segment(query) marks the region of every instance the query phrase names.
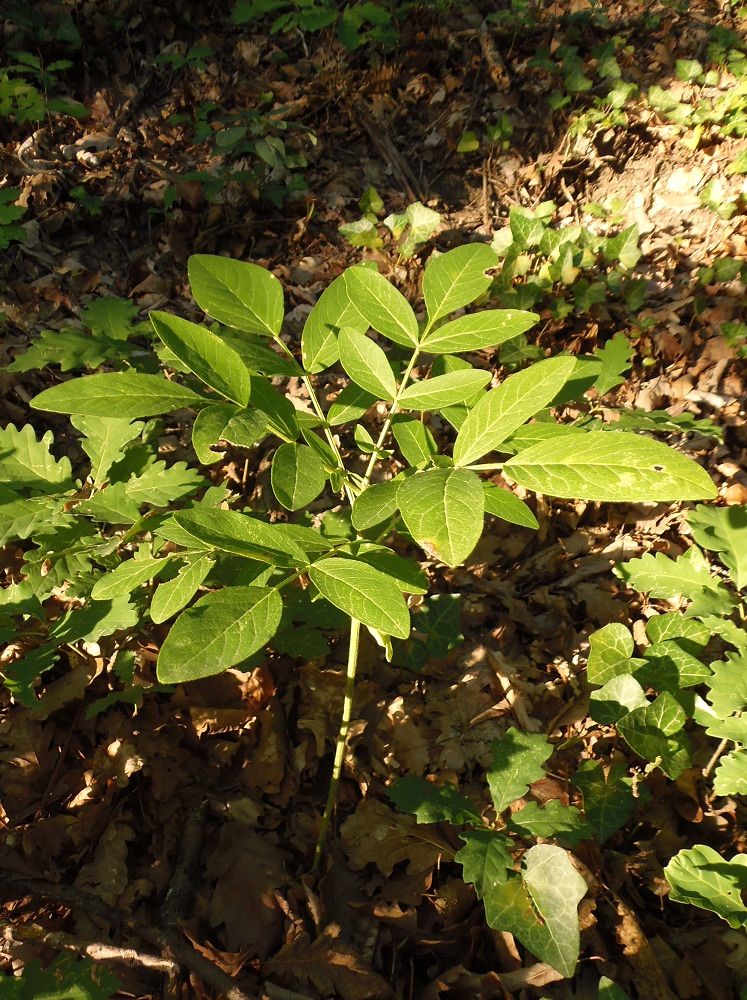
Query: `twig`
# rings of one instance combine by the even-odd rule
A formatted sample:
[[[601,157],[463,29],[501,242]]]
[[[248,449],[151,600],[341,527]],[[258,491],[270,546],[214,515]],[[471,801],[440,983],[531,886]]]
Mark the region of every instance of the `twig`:
[[[711,774],[722,755],[729,745],[729,740],[725,738],[719,744],[708,762],[704,768],[702,773],[704,778],[708,778]]]
[[[173,927],[186,917],[188,909],[193,898],[203,842],[204,829],[207,815],[207,802],[203,802],[198,808],[189,814],[184,826],[178,857],[175,864],[166,898],[161,910],[161,919],[164,926],[169,928]]]
[[[360,97],[356,97],[353,102],[353,111],[363,129],[367,132],[378,152],[388,164],[392,172],[404,189],[409,201],[423,201],[424,197],[420,184],[407,163],[397,149],[392,140],[378,124]]]
[[[193,948],[172,931],[144,925],[135,920],[124,909],[106,904],[93,893],[74,886],[59,885],[36,879],[18,879],[14,877],[5,879],[4,886],[6,890],[17,890],[24,894],[34,895],[62,903],[67,906],[82,908],[114,924],[120,924],[146,942],[171,955],[175,962],[193,972],[209,985],[224,995],[227,1000],[257,1000],[236,986],[234,980]]]
[[[483,55],[488,67],[490,76],[494,84],[501,90],[505,90],[510,87],[511,79],[506,63],[497,48],[487,21],[483,20],[479,30],[479,39]]]

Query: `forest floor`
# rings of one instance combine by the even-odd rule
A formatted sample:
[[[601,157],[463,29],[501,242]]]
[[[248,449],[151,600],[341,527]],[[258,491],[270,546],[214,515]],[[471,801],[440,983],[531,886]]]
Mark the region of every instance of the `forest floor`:
[[[384,662],[377,646],[365,644],[339,805],[322,874],[309,875],[341,708],[346,646],[342,632],[314,658],[276,653],[257,667],[146,694],[138,706],[112,699],[92,714],[86,708],[116,688],[101,653],[78,650],[46,678],[44,705],[33,712],[0,695],[0,867],[5,874],[2,953],[6,974],[85,941],[163,950],[136,930],[169,925],[163,902],[175,880],[194,891],[175,933],[250,995],[285,1000],[334,996],[344,1000],[520,997],[595,998],[601,974],[642,1000],[737,997],[747,977],[747,945],[715,915],[672,903],[663,912],[663,866],[682,846],[709,842],[729,856],[744,849],[744,802],[708,794],[693,768],[674,782],[648,767],[589,717],[584,665],[590,632],[613,621],[640,630],[652,609],[671,607],[633,592],[611,573],[614,564],[651,550],[677,556],[689,546],[684,507],[606,504],[536,499],[537,532],[495,521],[464,568],[430,567],[436,612],[449,621],[445,653],[418,666]],[[369,258],[415,302],[428,254],[475,240],[488,242],[508,225],[509,208],[553,203],[546,216],[555,227],[574,222],[605,235],[636,225],[640,256],[622,276],[619,295],[598,260],[527,304],[543,316],[526,350],[588,354],[622,332],[633,347],[625,382],[596,404],[603,409],[666,410],[674,433],[711,473],[726,504],[747,503],[744,366],[747,241],[747,59],[737,3],[584,3],[423,5],[398,21],[391,48],[372,40],[348,52],[331,29],[271,32],[272,16],[237,24],[233,4],[75,1],[6,14],[5,47],[39,55],[48,69],[38,89],[84,103],[88,117],[52,113],[23,124],[0,111],[0,162],[17,194],[23,238],[11,241],[0,262],[0,309],[5,319],[0,364],[7,365],[44,331],[85,330],[90,303],[109,295],[131,302],[138,318],[163,307],[195,319],[185,268],[192,253],[222,254],[268,266],[284,285],[292,337],[325,285],[352,263]],[[485,923],[482,907],[438,845],[460,845],[454,827],[419,827],[393,809],[386,790],[393,776],[427,773],[483,798],[492,745],[511,723],[565,745],[557,771],[531,788],[536,801],[573,799],[567,773],[580,754],[622,761],[652,794],[607,844],[578,848],[591,889],[582,909],[582,960],[569,982]],[[66,420],[29,410],[28,399],[76,365],[78,346],[62,337],[39,369],[0,373],[2,421],[53,430],[73,461],[81,456]],[[120,997],[215,996],[214,983],[193,960],[184,981],[136,962],[116,965]],[[380,220],[418,201],[442,217],[408,258]],[[270,482],[262,453],[210,469],[260,504]],[[164,628],[145,625],[132,644],[147,688]],[[368,246],[353,246],[338,229],[362,217],[359,200],[372,187],[381,199],[378,220],[357,227]],[[180,459],[190,449],[181,427],[163,430],[162,455]],[[694,61],[721,69],[711,79],[695,76]],[[702,771],[715,747],[704,741],[695,759]],[[15,561],[6,548],[2,567],[10,581]],[[638,86],[610,99],[618,80]]]

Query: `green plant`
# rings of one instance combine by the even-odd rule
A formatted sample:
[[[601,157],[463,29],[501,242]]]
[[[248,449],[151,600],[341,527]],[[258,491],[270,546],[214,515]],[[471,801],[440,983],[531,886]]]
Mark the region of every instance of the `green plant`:
[[[109,1000],[115,996],[121,985],[120,981],[100,966],[86,959],[78,960],[71,956],[63,954],[55,958],[45,970],[35,961],[25,962],[23,974],[17,977],[3,979],[2,994],[9,1000],[53,1000]]]
[[[378,216],[383,213],[384,204],[375,188],[369,186],[357,203],[364,214],[359,220],[341,225],[338,230],[351,246],[375,249],[386,247],[398,259],[407,259],[436,232],[441,222],[441,215],[419,202],[410,203],[403,213],[391,213],[380,222]],[[384,226],[390,235],[388,240],[379,226]]]
[[[154,62],[160,65],[165,65],[176,71],[185,67],[200,70],[204,70],[209,59],[214,55],[214,51],[210,46],[202,44],[194,44],[188,48],[182,46],[183,51],[176,50],[176,46],[172,46],[172,51],[164,51],[154,58]]]
[[[23,242],[26,236],[25,229],[17,222],[25,213],[25,208],[16,204],[21,193],[19,188],[11,188],[0,189],[0,249],[7,249],[12,242]]]
[[[12,54],[16,61],[4,67],[0,75],[0,117],[11,117],[19,126],[32,121],[40,121],[49,115],[69,115],[80,119],[88,115],[87,107],[67,97],[49,97],[46,89],[58,83],[58,74],[73,65],[72,60],[62,59],[45,65],[39,57],[27,51],[17,51]],[[28,82],[28,76],[36,82]]]
[[[481,477],[487,472],[549,495],[617,502],[714,497],[713,482],[693,460],[639,433],[556,423],[552,406],[582,395],[590,383],[588,372],[575,381],[576,359],[565,355],[540,361],[487,389],[492,375],[457,356],[498,344],[529,330],[538,317],[526,311],[490,309],[449,317],[486,296],[498,258],[490,247],[474,243],[431,258],[422,280],[426,317],[421,323],[409,303],[380,273],[366,266],[351,266],[326,289],[306,321],[297,358],[281,338],[284,293],[276,277],[256,265],[203,254],[190,258],[189,275],[195,301],[218,325],[209,328],[163,312],[150,314],[164,364],[177,378],[135,370],[90,374],[47,388],[31,402],[37,410],[70,415],[88,460],[77,477],[67,458],[53,459],[51,431],[39,441],[31,427],[5,429],[0,446],[4,482],[0,518],[5,540],[28,539],[17,581],[2,594],[8,632],[21,620],[20,657],[4,670],[14,697],[35,708],[37,676],[51,667],[61,647],[111,635],[115,654],[128,634],[150,620],[172,623],[158,656],[157,677],[161,684],[184,683],[248,663],[295,622],[323,630],[349,621],[349,645],[345,699],[329,795],[315,853],[318,864],[340,779],[362,628],[390,655],[393,640],[410,638],[410,614],[404,594],[425,594],[429,583],[418,561],[400,550],[419,546],[424,558],[456,567],[468,558],[482,536],[486,515],[533,528],[537,524],[529,507],[509,490]],[[251,510],[224,486],[209,486],[202,473],[180,461],[167,466],[157,455],[158,422],[150,418],[191,409],[194,464],[213,465],[229,448],[250,449],[265,441],[273,450],[271,481],[276,508]],[[317,383],[339,364],[347,386],[325,412]],[[275,378],[298,378],[308,394],[311,409],[297,409],[273,383]],[[80,606],[50,621],[43,601],[60,589]],[[310,515],[307,508],[325,493],[320,514]],[[386,410],[382,425],[376,427],[375,404]],[[593,363],[592,382],[602,370]]]

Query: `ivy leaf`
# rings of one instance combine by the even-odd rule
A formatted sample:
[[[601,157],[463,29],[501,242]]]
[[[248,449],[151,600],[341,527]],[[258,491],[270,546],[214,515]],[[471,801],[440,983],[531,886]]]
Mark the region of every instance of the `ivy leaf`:
[[[91,461],[90,477],[96,490],[105,481],[111,465],[121,457],[124,447],[140,435],[145,425],[141,422],[117,417],[99,417],[94,419],[78,414],[70,421],[84,436],[81,445],[84,451]]]
[[[30,490],[36,493],[54,493],[63,492],[72,487],[72,469],[68,458],[55,459],[49,451],[53,441],[53,434],[48,430],[39,441],[32,426],[28,424],[19,429],[9,423],[5,428],[0,429],[0,476],[5,486],[18,490]]]
[[[151,601],[150,612],[152,621],[157,624],[163,623],[183,609],[188,604],[207,576],[214,565],[214,560],[208,556],[202,556],[183,566],[175,578],[159,585]]]
[[[528,839],[558,839],[575,846],[581,841],[592,837],[592,829],[580,810],[573,806],[567,806],[555,799],[547,802],[543,807],[536,802],[529,802],[520,810],[512,814],[508,824],[509,829]]]
[[[386,279],[379,272],[366,267],[354,266],[346,270],[342,276],[351,300],[364,318],[368,326],[399,345],[411,348],[417,344],[419,335],[417,320],[411,306],[402,294]]]
[[[180,615],[171,628],[161,648],[157,663],[157,676],[161,683],[181,683],[217,674],[245,660],[264,646],[275,633],[282,615],[282,601],[277,590],[258,587],[235,586],[205,595]]]
[[[128,498],[139,506],[146,504],[159,507],[166,507],[173,501],[188,495],[207,485],[207,480],[193,469],[189,468],[185,462],[177,462],[167,468],[165,462],[157,461],[147,468],[142,475],[131,477],[125,484],[125,492]]]
[[[566,851],[558,847],[544,844],[534,846],[525,854],[521,874],[493,887],[485,893],[484,902],[488,925],[494,929],[512,932],[526,948],[565,977],[571,977],[575,971],[580,944],[578,905],[586,892],[586,883],[573,866]]]
[[[268,524],[256,518],[238,512],[207,508],[181,511],[174,514],[156,530],[159,535],[184,547],[205,551],[222,551],[282,567],[304,566],[307,562],[307,555],[294,539],[292,534],[284,530],[288,526],[277,524]]]
[[[186,407],[201,407],[209,401],[191,390],[161,376],[129,372],[88,375],[59,384],[43,391],[31,400],[31,405],[36,409],[59,413],[103,417],[111,416],[113,411],[121,418],[130,419],[167,413]]]
[[[646,502],[712,498],[718,494],[710,477],[697,463],[660,442],[624,431],[606,431],[570,439],[551,439],[519,453],[504,466],[504,472],[522,486],[547,495],[613,502]]]
[[[707,646],[711,637],[711,630],[700,621],[690,618],[686,618],[679,612],[670,612],[654,616],[646,622],[646,636],[653,645],[668,640],[675,640],[684,648],[694,652],[699,652]]]
[[[628,821],[634,810],[633,781],[629,776],[625,765],[615,762],[611,764],[607,772],[601,763],[593,760],[585,760],[579,766],[573,779],[573,783],[583,794],[585,815],[594,830],[598,841],[602,844]]]
[[[271,272],[257,265],[214,255],[192,255],[188,262],[188,274],[193,297],[203,311],[225,325],[243,331],[274,336],[279,333],[283,319],[283,293],[281,284]]]
[[[602,976],[599,981],[598,994],[598,1000],[630,1000],[629,996],[625,991],[606,976]]]
[[[649,704],[640,681],[629,674],[624,674],[613,677],[599,689],[593,692],[590,696],[589,714],[594,721],[604,725],[616,724],[621,718],[639,707],[644,707]]]
[[[410,617],[407,605],[398,586],[385,574],[358,560],[332,557],[315,562],[309,569],[309,576],[316,587],[333,605],[364,624],[385,634],[404,639],[410,634]]]
[[[669,898],[677,902],[693,905],[717,914],[733,928],[747,927],[747,907],[743,901],[743,894],[747,888],[747,855],[739,854],[728,861],[707,845],[697,845],[693,848],[680,851],[669,863],[663,872],[671,887]]]
[[[590,651],[588,659],[587,676],[590,683],[597,685],[604,685],[613,678],[631,672],[632,667],[631,660],[634,650],[634,642],[629,630],[620,623],[610,623],[590,635]]]
[[[546,224],[542,218],[537,218],[533,212],[520,206],[512,206],[509,211],[509,224],[515,249],[522,250],[540,244],[546,228]]]
[[[523,371],[510,376],[496,388],[483,395],[471,410],[459,430],[454,447],[454,462],[459,466],[469,465],[495,449],[532,416],[549,404],[565,383],[575,367],[575,359],[568,357],[557,357],[540,362]],[[552,453],[558,445],[555,440],[549,442]],[[537,448],[522,453],[529,454]]]
[[[97,581],[91,592],[91,596],[94,601],[106,601],[131,594],[137,587],[157,576],[171,561],[172,556],[167,556],[159,558],[129,559],[121,563]]]
[[[431,354],[455,354],[492,348],[527,331],[538,322],[539,316],[535,313],[516,310],[486,310],[481,312],[465,315],[447,323],[428,334],[422,342],[422,349]]]
[[[688,516],[694,540],[702,547],[718,553],[721,560],[728,569],[738,590],[747,587],[747,504],[717,508],[698,505]]]
[[[525,732],[515,728],[510,728],[499,741],[495,742],[492,747],[493,755],[492,766],[487,776],[492,799],[497,813],[501,813],[515,801],[525,795],[530,785],[545,776],[543,765],[551,755],[553,749],[543,734]]]
[[[607,261],[613,262],[618,261],[621,266],[627,270],[634,268],[640,259],[642,252],[638,246],[639,234],[638,225],[634,224],[620,232],[617,236],[606,239],[604,245],[604,256]]]
[[[539,526],[535,516],[527,504],[514,495],[511,491],[497,486],[491,483],[484,482],[483,486],[485,494],[485,513],[495,516],[509,523],[536,530]]]
[[[459,565],[469,556],[482,534],[484,513],[484,493],[481,481],[472,471],[458,469],[432,469],[412,476],[403,482],[397,493],[397,500],[404,522],[417,543],[429,553],[449,566]]]
[[[622,333],[618,333],[600,349],[595,352],[595,356],[601,360],[601,370],[593,386],[601,397],[624,381],[624,373],[630,369],[633,350],[632,346],[626,335]]]
[[[273,492],[282,506],[289,510],[296,510],[305,507],[321,493],[327,481],[327,474],[323,463],[315,451],[310,446],[291,443],[287,443],[280,446],[274,454],[271,473],[271,481]]]
[[[711,573],[709,562],[698,548],[693,547],[674,560],[662,553],[647,553],[637,559],[630,560],[616,568],[616,574],[631,588],[649,594],[653,597],[671,600],[679,596],[691,600],[706,590],[717,590],[720,585],[718,579]]]
[[[342,329],[349,329],[364,335],[370,325],[350,296],[345,271],[325,289],[308,316],[302,332],[301,342],[303,367],[307,373],[314,374],[322,371],[339,360],[338,332]]]
[[[150,318],[156,333],[162,342],[186,368],[209,387],[225,398],[245,407],[248,403],[250,391],[250,374],[237,352],[211,331],[179,317],[163,312],[152,312]]]
[[[688,717],[682,707],[668,691],[663,691],[653,703],[635,709],[617,722],[618,732],[633,750],[644,759],[653,762],[658,760],[659,766],[668,777],[675,779],[690,765],[689,743],[683,731]]]
[[[676,697],[681,690],[697,686],[710,681],[711,670],[676,641],[672,640],[666,640],[651,645],[646,651],[643,663],[635,669],[635,676],[644,687],[656,688],[661,691],[666,690]]]
[[[395,414],[392,420],[392,432],[401,453],[410,466],[417,467],[431,464],[433,456],[438,453],[438,447],[428,427],[420,419],[404,414]]]
[[[353,382],[369,393],[375,395],[377,399],[392,400],[397,393],[397,383],[386,355],[380,346],[364,334],[348,329],[342,329],[338,339],[340,359],[343,368]]]
[[[714,773],[713,789],[716,795],[722,796],[747,795],[747,749],[741,747],[722,757]]]
[[[473,398],[476,392],[484,388],[490,380],[490,372],[469,369],[452,372],[420,381],[410,385],[401,394],[397,403],[402,410],[438,410],[444,407],[460,403]]]
[[[481,825],[482,821],[474,803],[460,794],[452,784],[438,785],[419,776],[408,776],[396,780],[388,791],[389,798],[399,810],[415,815],[419,823],[435,823],[447,821],[458,826],[467,823]]]
[[[479,829],[459,834],[465,845],[455,856],[455,860],[461,864],[463,869],[462,876],[465,882],[473,884],[478,898],[483,899],[495,885],[505,883],[513,867],[513,860],[512,856],[513,842],[503,834],[493,830]]]
[[[432,256],[428,261],[423,280],[423,293],[428,314],[429,327],[438,319],[473,302],[489,288],[491,280],[485,273],[487,269],[495,267],[498,262],[498,256],[489,246],[482,244],[471,244],[456,248],[436,257]]]

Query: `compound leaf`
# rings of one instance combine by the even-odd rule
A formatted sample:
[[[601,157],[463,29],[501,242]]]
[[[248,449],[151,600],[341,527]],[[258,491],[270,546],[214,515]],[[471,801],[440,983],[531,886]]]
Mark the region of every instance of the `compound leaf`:
[[[423,291],[430,327],[438,319],[457,309],[472,303],[489,288],[492,279],[485,274],[487,269],[495,267],[498,262],[498,256],[489,246],[482,244],[471,244],[456,248],[438,256],[430,258],[423,279]]]
[[[183,609],[188,604],[207,576],[214,564],[214,560],[208,556],[202,556],[183,566],[175,578],[159,585],[151,601],[150,612],[152,621],[157,624],[163,623]]]
[[[397,392],[397,384],[386,354],[379,345],[366,335],[350,329],[342,329],[339,335],[338,342],[341,365],[351,380],[367,392],[375,395],[377,399],[392,400]]]
[[[422,342],[423,350],[431,354],[457,354],[469,351],[476,351],[494,347],[527,331],[540,319],[536,313],[517,310],[487,310],[482,312],[465,315],[447,323],[430,333]]]
[[[309,569],[309,576],[317,588],[333,605],[364,624],[385,634],[404,639],[410,634],[410,614],[399,587],[387,575],[359,560],[332,557],[315,562]]]
[[[203,311],[225,325],[243,331],[274,336],[279,333],[283,319],[283,293],[281,284],[270,271],[252,263],[233,260],[215,255],[192,255],[188,262],[188,273],[193,297]]]
[[[411,348],[418,343],[418,327],[417,320],[411,306],[402,294],[386,279],[379,272],[366,267],[354,266],[345,271],[343,277],[349,296],[370,327],[400,345]]]
[[[450,566],[457,566],[469,556],[482,534],[484,515],[484,493],[481,481],[473,472],[461,469],[432,469],[412,476],[403,482],[397,494],[397,502],[406,525],[416,542],[430,554]]]
[[[460,403],[473,398],[476,393],[487,385],[491,377],[487,371],[467,369],[452,372],[417,382],[407,387],[401,394],[398,401],[399,407],[404,410],[438,410],[444,407]]]
[[[31,405],[36,409],[67,414],[79,414],[98,417],[116,416],[130,419],[167,413],[186,407],[201,407],[210,401],[185,387],[158,375],[143,374],[128,372],[95,374],[64,382],[43,391],[31,400]]]

